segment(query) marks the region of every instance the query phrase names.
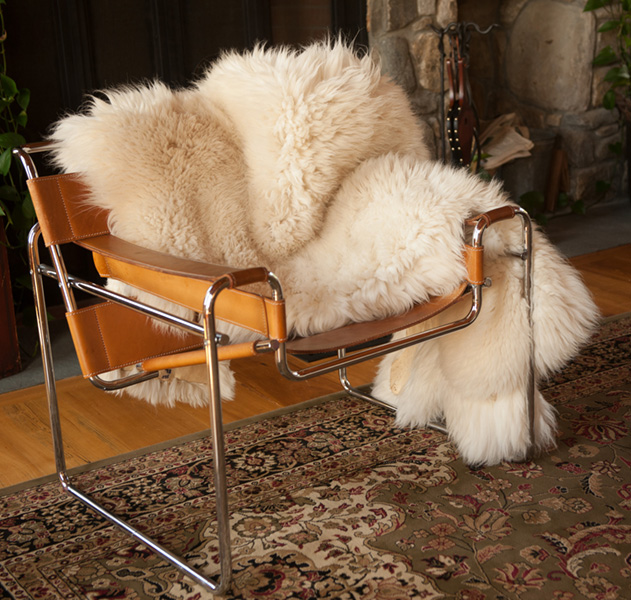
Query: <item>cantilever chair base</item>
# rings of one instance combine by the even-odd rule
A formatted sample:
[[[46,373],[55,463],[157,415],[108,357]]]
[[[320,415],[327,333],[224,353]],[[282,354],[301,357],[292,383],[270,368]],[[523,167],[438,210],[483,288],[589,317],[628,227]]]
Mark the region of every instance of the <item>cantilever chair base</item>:
[[[76,221],[72,213],[85,189],[74,175],[39,179],[30,154],[47,149],[47,145],[36,145],[16,149],[27,173],[39,221],[29,235],[29,252],[57,472],[60,482],[66,491],[163,557],[187,576],[214,594],[223,594],[229,589],[231,577],[231,557],[228,498],[218,361],[274,352],[277,369],[287,378],[298,381],[337,371],[343,388],[353,396],[390,407],[350,384],[346,367],[457,331],[473,324],[481,308],[483,286],[490,284],[484,279],[482,235],[487,227],[495,222],[520,216],[523,227],[523,251],[517,256],[524,264],[524,291],[531,319],[532,231],[529,216],[519,207],[503,207],[467,221],[473,229],[472,243],[465,248],[469,279],[450,295],[412,309],[408,314],[368,324],[355,324],[304,339],[288,340],[281,285],[273,274],[264,269],[235,270],[176,259],[127,244],[100,230],[105,222],[102,216]],[[58,280],[84,375],[98,387],[108,390],[119,389],[158,376],[159,370],[181,365],[203,363],[207,366],[219,554],[219,573],[212,577],[205,575],[91,498],[72,483],[66,467],[43,283],[43,276]],[[155,294],[154,283],[163,279],[169,283],[159,286],[159,294],[186,307],[197,307],[201,322],[188,320],[67,273],[60,246],[71,241],[93,252],[100,274],[118,279],[131,278],[130,284]],[[109,353],[95,353],[87,328],[93,321],[100,325],[121,318],[129,319],[130,327],[147,328],[148,319],[156,319],[184,331],[187,335],[159,341],[162,346],[156,351],[156,331],[147,344],[123,349],[122,359],[113,362]],[[469,302],[468,314],[456,321],[394,340],[387,336],[433,317],[457,302]],[[264,337],[257,342],[230,345],[216,330],[215,321],[222,318],[244,318],[242,325]],[[288,354],[334,352],[333,356],[295,371],[288,365]],[[531,346],[530,382],[526,402],[529,417],[531,449],[534,441],[534,350]],[[77,310],[73,290],[84,291],[106,302],[86,311]],[[137,374],[114,381],[103,380],[100,375],[124,365],[142,365]],[[271,296],[257,296],[238,289],[255,282],[268,283]],[[38,241],[43,236],[54,266],[41,264]],[[57,223],[60,214],[69,214],[68,222]],[[63,202],[63,210],[50,209],[55,202]],[[100,336],[98,346],[109,341]],[[445,431],[438,423],[433,425],[437,430]],[[349,350],[362,343],[361,350]]]

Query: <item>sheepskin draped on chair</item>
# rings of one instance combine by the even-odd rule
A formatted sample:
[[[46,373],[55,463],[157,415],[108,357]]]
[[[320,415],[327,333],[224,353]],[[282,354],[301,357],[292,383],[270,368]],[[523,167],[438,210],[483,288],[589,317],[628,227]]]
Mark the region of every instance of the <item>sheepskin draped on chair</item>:
[[[465,171],[432,160],[425,137],[429,127],[415,116],[403,91],[383,75],[369,56],[360,58],[342,43],[310,45],[301,51],[258,48],[246,54],[226,53],[192,87],[173,90],[158,82],[109,90],[89,101],[83,113],[64,117],[55,125],[48,146],[62,175],[38,178],[29,155],[45,147],[33,146],[21,150],[40,224],[32,232],[31,249],[43,348],[47,341],[41,275],[59,279],[85,375],[106,389],[125,388],[130,394],[154,403],[211,403],[222,574],[218,585],[190,571],[171,555],[97,505],[67,481],[60,436],[56,441],[59,476],[69,491],[149,545],[216,593],[226,589],[230,568],[220,395],[227,400],[235,395],[229,360],[272,350],[282,373],[296,380],[339,368],[345,386],[345,367],[375,355],[383,355],[371,396],[395,408],[399,426],[423,426],[441,419],[465,461],[476,465],[524,459],[532,449],[554,445],[555,413],[536,388],[536,382],[562,366],[590,336],[598,317],[593,301],[577,273],[538,230],[532,231],[526,213],[510,201],[497,182],[486,183]],[[67,274],[60,253],[60,246],[71,240],[94,253],[97,269],[109,280],[104,288]],[[297,373],[287,367],[286,351],[309,351],[316,347],[340,352],[323,367],[308,367]],[[366,339],[393,334],[392,340],[348,357],[348,346],[363,340],[367,323],[380,323]],[[77,309],[69,289],[80,288],[108,301],[95,307]],[[53,375],[44,359],[53,425],[58,429]],[[55,267],[41,265],[36,242],[42,230]],[[111,342],[126,358],[114,364],[105,348]],[[119,343],[116,337],[131,332],[139,344]],[[97,337],[83,336],[90,329],[99,331]]]

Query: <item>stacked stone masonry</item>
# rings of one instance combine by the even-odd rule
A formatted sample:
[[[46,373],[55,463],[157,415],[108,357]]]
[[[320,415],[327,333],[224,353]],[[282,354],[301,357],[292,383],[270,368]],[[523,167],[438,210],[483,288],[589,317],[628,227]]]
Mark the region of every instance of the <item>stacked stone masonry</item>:
[[[607,67],[592,68],[592,59],[609,40],[596,30],[606,18],[605,12],[583,13],[585,0],[384,0],[368,0],[368,26],[372,51],[379,57],[383,71],[406,90],[419,117],[426,124],[437,158],[441,153],[440,103],[445,101],[445,92],[441,90],[439,37],[435,30],[457,21],[475,23],[483,29],[493,24],[499,25],[484,37],[474,33],[471,38],[469,71],[474,101],[481,119],[489,120],[499,115],[516,112],[545,152],[550,152],[554,139],[559,136],[569,162],[571,197],[589,202],[596,199],[595,181],[615,179],[620,164],[608,147],[621,139],[615,113],[602,108],[602,97],[607,85],[603,80]],[[538,173],[528,172],[533,168],[528,159],[519,159],[507,170],[517,172],[512,193],[519,194],[545,185],[545,161],[539,161]]]

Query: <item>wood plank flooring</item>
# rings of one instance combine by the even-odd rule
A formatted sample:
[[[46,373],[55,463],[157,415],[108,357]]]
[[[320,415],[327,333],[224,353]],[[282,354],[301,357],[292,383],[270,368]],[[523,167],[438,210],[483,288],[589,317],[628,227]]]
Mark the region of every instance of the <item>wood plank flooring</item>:
[[[175,408],[155,407],[124,395],[118,396],[101,392],[79,377],[62,380],[58,385],[60,409],[66,444],[66,456],[69,467],[114,456],[202,430],[208,427],[208,409],[180,405]],[[5,487],[53,473],[54,466],[44,386],[0,394],[0,487]],[[233,362],[237,383],[236,400],[224,404],[224,421],[230,422],[338,391],[340,387],[334,374],[301,383],[290,382],[281,377],[272,366],[272,357],[265,357]],[[571,262],[580,270],[605,316],[631,311],[631,244],[575,258]],[[349,369],[351,381],[359,383],[370,381],[374,375],[377,360]]]
[[[571,259],[572,264],[580,271],[586,284],[595,296],[596,302],[604,317],[631,311],[631,244],[625,245],[580,256]]]

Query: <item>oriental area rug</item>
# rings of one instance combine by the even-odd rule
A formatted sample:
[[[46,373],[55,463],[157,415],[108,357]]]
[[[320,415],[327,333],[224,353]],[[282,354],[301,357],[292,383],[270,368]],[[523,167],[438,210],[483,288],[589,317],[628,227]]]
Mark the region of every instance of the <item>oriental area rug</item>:
[[[396,429],[390,412],[342,394],[236,427],[227,432],[234,580],[228,598],[284,600],[289,598],[368,599],[444,598],[462,600],[513,599],[604,600],[631,599],[631,315],[607,322],[575,361],[546,384],[545,394],[557,407],[559,419],[558,447],[530,463],[504,463],[492,468],[471,469],[464,465],[445,436],[435,431]],[[0,595],[16,599],[85,599],[116,598],[205,599],[211,595],[62,492],[55,481],[0,496]],[[76,475],[76,483],[119,513],[131,517],[135,525],[210,574],[217,568],[210,451],[208,440],[199,437]]]

